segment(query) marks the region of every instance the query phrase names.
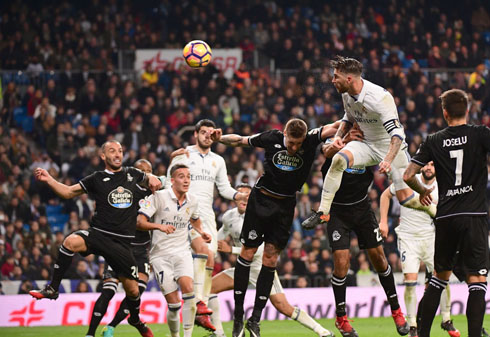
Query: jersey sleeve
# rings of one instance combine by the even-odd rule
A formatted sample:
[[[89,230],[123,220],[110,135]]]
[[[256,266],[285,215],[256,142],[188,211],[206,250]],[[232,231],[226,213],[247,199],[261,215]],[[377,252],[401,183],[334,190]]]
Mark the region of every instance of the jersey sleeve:
[[[411,159],[411,161],[418,165],[423,166],[424,166],[429,162],[432,160],[430,149],[429,147],[430,137],[427,137],[426,141],[423,142],[416,153]]]
[[[230,217],[231,219],[230,213],[231,215],[230,211],[226,211],[222,218],[222,225],[218,232],[218,240],[225,240],[230,234],[229,228],[230,226]]]
[[[392,195],[396,195],[396,191],[395,186],[394,184],[390,184],[389,189],[389,191]]]
[[[200,218],[199,210],[199,203],[197,199],[195,199],[194,198],[193,203],[191,210],[191,218],[192,220],[196,220]]]
[[[312,144],[317,145],[323,142],[323,141],[321,137],[323,126],[316,128],[314,128],[308,131],[307,136]]]
[[[155,193],[145,198],[140,200],[139,203],[140,208],[139,209],[138,213],[144,215],[149,219],[156,213],[157,207],[158,198]]]
[[[91,194],[96,192],[96,186],[97,186],[96,182],[96,178],[97,172],[95,172],[83,178],[79,181],[79,183],[84,191],[88,194]]]
[[[128,173],[132,175],[137,183],[141,183],[145,178],[146,177],[146,173],[138,169],[133,167],[129,167],[128,169]]]
[[[277,138],[275,137],[275,133],[279,131],[275,130],[269,130],[249,137],[248,140],[249,145],[253,147],[265,148],[268,145],[273,144],[277,142]]]
[[[384,127],[388,134],[392,137],[396,136],[403,140],[405,139],[405,135],[403,127],[399,121],[399,119],[396,105],[392,95],[386,91],[382,98],[378,101],[376,105],[376,109],[379,114]]]
[[[233,200],[235,195],[237,192],[234,188],[232,188],[230,183],[228,177],[226,166],[224,159],[220,158],[219,163],[219,167],[217,171],[216,178],[216,185],[218,189],[220,195],[225,198],[231,200]]]

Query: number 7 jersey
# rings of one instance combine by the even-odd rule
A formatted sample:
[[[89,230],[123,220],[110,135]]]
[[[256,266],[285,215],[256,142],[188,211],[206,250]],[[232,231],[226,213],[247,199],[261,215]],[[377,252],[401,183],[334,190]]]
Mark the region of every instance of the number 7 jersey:
[[[439,200],[436,219],[462,215],[487,216],[486,190],[488,177],[487,166],[487,154],[490,150],[490,129],[484,126],[466,125],[448,127],[434,134],[428,136],[426,140],[412,159],[413,163],[424,166],[430,161],[434,161],[437,182],[439,190]]]

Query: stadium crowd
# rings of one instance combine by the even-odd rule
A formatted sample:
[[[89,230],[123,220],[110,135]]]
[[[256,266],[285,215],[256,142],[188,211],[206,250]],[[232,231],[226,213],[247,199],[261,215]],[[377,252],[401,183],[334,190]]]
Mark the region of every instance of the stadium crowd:
[[[490,125],[490,77],[484,61],[490,58],[490,21],[488,4],[474,7],[472,11],[449,11],[449,6],[438,6],[439,1],[386,2],[385,6],[370,6],[370,0],[349,5],[339,4],[300,6],[293,1],[251,1],[246,3],[201,1],[187,7],[175,1],[164,1],[157,7],[133,6],[128,2],[100,2],[95,0],[82,6],[66,2],[49,5],[16,1],[4,5],[0,22],[0,70],[26,70],[29,81],[20,83],[10,72],[2,72],[3,99],[0,114],[0,279],[25,281],[18,292],[28,292],[31,280],[48,280],[60,245],[65,235],[75,230],[88,228],[94,204],[85,194],[75,200],[61,200],[48,187],[33,180],[32,171],[35,167],[45,168],[55,177],[69,185],[96,170],[103,169],[97,150],[107,139],[119,139],[125,150],[124,165],[132,165],[138,158],[147,158],[153,165],[155,175],[165,175],[171,152],[193,142],[193,125],[202,118],[210,118],[227,133],[250,135],[272,128],[281,129],[290,116],[304,118],[311,129],[342,118],[342,103],[332,84],[327,61],[337,53],[363,60],[366,78],[387,88],[394,94],[412,155],[427,135],[445,126],[438,96],[449,87],[464,89],[471,95],[470,117],[472,123]],[[324,158],[319,154],[313,171],[299,198],[290,242],[281,259],[280,274],[285,286],[329,286],[333,263],[324,228],[304,232],[299,224],[319,202],[322,182],[320,168]],[[212,65],[198,70],[168,68],[158,72],[149,67],[134,81],[125,79],[115,70],[121,50],[134,50],[138,48],[178,48],[191,39],[205,39],[213,48],[241,47],[244,61],[230,81]],[[261,151],[217,145],[214,150],[225,158],[232,186],[244,182],[253,185],[262,172]],[[68,278],[82,280],[102,277],[103,261],[96,256],[76,257]],[[372,273],[369,262],[353,237],[348,285],[356,285],[356,275]],[[400,208],[394,203],[391,210],[391,231],[385,243],[385,250],[394,271],[401,270],[394,231]],[[284,76],[277,76],[265,69],[252,69],[250,59],[255,49],[273,58],[277,68],[291,70]],[[370,195],[373,209],[378,210],[379,195],[389,184],[386,177],[376,172]],[[217,197],[214,206],[218,221],[232,203]],[[233,264],[236,256],[221,254],[215,267],[216,272]],[[434,73],[421,68],[438,68]]]

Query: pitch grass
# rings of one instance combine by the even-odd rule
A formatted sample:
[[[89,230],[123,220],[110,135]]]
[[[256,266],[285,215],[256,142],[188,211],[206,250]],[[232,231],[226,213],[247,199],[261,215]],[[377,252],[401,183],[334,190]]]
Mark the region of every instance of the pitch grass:
[[[63,327],[57,326],[55,327],[29,327],[7,328],[0,328],[0,336],[5,337],[40,337],[63,336],[84,336],[87,330],[86,326]],[[398,336],[391,317],[385,317],[381,318],[376,318],[354,319],[353,325],[361,337],[385,337]],[[285,321],[265,321],[261,323],[261,334],[265,337],[299,337],[308,336],[313,337],[317,335],[306,329],[296,322],[290,320]],[[462,315],[457,316],[453,316],[454,324],[461,332],[461,337],[467,337],[467,332],[466,317]],[[115,329],[115,336],[139,336],[135,329],[127,325],[121,325]],[[440,325],[441,318],[437,315],[431,333],[431,337],[447,337],[449,336],[445,331],[441,330]],[[161,337],[166,336],[170,336],[169,331],[167,326],[163,324],[155,324],[151,326],[155,336]],[[333,330],[337,337],[341,334],[336,330],[332,319],[322,319],[318,321],[328,329]],[[207,336],[210,334],[201,328],[197,327],[194,330],[193,336],[198,337]],[[224,325],[226,336],[231,337],[231,331],[232,327],[231,322],[226,322]],[[98,327],[96,337],[101,335],[102,327]],[[489,323],[490,315],[485,315],[485,321]],[[247,331],[246,336],[249,335]]]

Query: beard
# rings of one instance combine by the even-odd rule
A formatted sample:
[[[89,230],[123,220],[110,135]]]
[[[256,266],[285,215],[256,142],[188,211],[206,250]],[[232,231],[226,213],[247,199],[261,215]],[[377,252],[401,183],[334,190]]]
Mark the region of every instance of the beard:
[[[212,143],[212,141],[209,145],[204,143],[199,140],[199,138],[197,138],[197,143],[200,148],[205,149],[209,149],[211,147]]]
[[[427,171],[423,171],[422,174],[423,178],[428,181],[428,180],[432,180],[430,179],[434,178],[435,174],[431,173],[427,173]]]
[[[108,160],[106,160],[106,165],[113,170],[116,171],[120,169],[122,165],[122,163],[118,165],[114,164],[112,161]]]

